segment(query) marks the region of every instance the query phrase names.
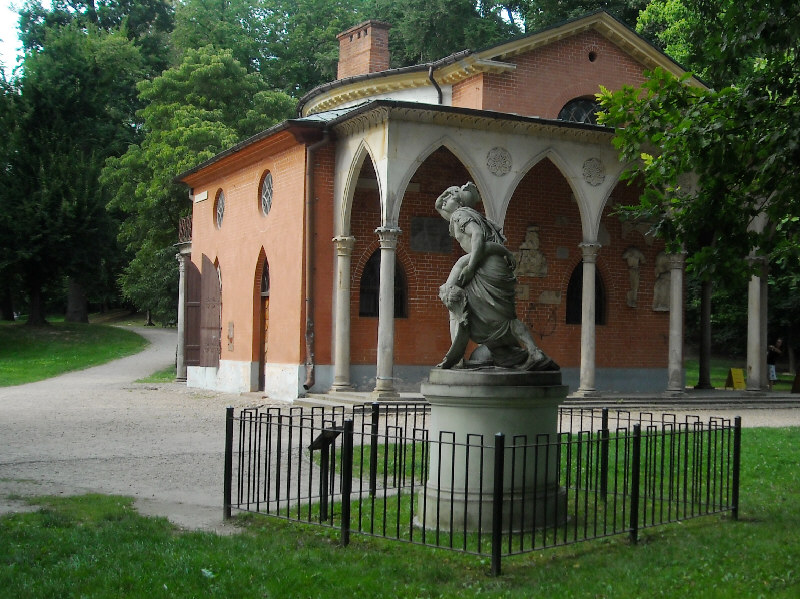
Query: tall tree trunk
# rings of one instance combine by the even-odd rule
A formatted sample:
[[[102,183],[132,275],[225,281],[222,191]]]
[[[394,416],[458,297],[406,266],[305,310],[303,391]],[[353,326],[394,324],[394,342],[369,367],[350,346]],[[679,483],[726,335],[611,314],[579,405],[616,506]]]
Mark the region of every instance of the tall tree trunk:
[[[711,344],[711,302],[713,286],[712,280],[708,279],[701,283],[700,331],[699,366],[699,379],[695,387],[697,389],[712,389],[710,378]]]
[[[48,324],[45,318],[43,311],[42,303],[41,288],[37,287],[31,289],[29,292],[29,300],[30,302],[27,326],[44,326]]]
[[[7,288],[0,292],[0,319],[4,321],[14,321],[15,319],[13,307],[13,300],[11,292]]]
[[[67,309],[65,318],[66,322],[79,323],[88,323],[88,301],[83,286],[72,277],[68,277],[68,288]]]

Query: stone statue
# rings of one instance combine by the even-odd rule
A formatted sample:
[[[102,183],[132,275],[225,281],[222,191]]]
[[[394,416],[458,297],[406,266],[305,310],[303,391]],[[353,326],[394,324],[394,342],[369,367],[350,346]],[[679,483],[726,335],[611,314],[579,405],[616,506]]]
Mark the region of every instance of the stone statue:
[[[473,355],[487,354],[477,365],[495,366],[525,370],[558,370],[558,366],[538,348],[526,326],[517,318],[515,308],[516,262],[512,253],[504,247],[505,238],[500,227],[474,209],[480,199],[477,188],[472,182],[460,187],[450,187],[437,198],[435,208],[449,223],[450,235],[456,239],[466,253],[454,265],[447,280],[440,288],[440,297],[450,313],[451,346],[439,368],[448,369],[461,364],[469,339],[482,346]]]
[[[629,273],[630,288],[627,294],[627,305],[630,307],[637,307],[640,278],[640,266],[645,260],[644,254],[637,248],[632,246],[625,250],[622,257],[628,265]]]
[[[527,228],[525,240],[520,245],[518,254],[518,264],[515,271],[516,276],[546,277],[548,270],[547,259],[540,250],[539,226],[533,225]]]
[[[664,252],[660,252],[656,257],[655,272],[655,279],[653,295],[653,311],[669,311],[670,307],[670,282],[671,278],[670,261],[668,256]]]

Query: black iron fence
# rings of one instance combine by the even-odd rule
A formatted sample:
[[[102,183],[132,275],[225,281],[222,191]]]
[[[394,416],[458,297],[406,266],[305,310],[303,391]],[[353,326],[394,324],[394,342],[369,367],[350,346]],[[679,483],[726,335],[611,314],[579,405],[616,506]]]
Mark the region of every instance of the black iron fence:
[[[741,428],[740,419],[679,417],[672,414],[567,408],[559,409],[559,432],[534,438],[468,435],[463,440],[444,432],[431,439],[428,430],[429,408],[425,403],[372,404],[347,408],[258,408],[227,411],[224,515],[229,518],[233,509],[339,528],[343,544],[349,542],[351,532],[491,556],[492,573],[500,574],[501,557],[625,533],[634,543],[644,528],[727,511],[737,518]]]

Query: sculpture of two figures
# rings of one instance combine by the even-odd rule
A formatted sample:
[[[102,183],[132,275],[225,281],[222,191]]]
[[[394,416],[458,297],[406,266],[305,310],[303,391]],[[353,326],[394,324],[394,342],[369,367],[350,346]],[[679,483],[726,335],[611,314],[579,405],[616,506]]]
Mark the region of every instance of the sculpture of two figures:
[[[516,261],[512,253],[504,247],[505,238],[500,227],[474,209],[480,200],[479,192],[472,182],[459,187],[450,187],[437,198],[435,208],[450,224],[450,235],[456,239],[466,253],[454,265],[447,280],[440,288],[440,297],[450,313],[451,346],[439,368],[448,369],[461,365],[466,348],[470,339],[479,345],[468,366],[491,366],[529,371],[558,370],[559,366],[537,347],[527,327],[517,318],[515,309]]]

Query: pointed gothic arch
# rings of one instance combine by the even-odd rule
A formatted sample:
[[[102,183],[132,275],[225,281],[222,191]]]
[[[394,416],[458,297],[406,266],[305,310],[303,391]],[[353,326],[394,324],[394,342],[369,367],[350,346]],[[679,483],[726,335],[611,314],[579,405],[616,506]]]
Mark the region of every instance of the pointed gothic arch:
[[[350,161],[342,192],[340,217],[339,222],[335,223],[337,235],[350,235],[352,228],[351,217],[356,189],[367,157],[374,173],[378,188],[378,196],[379,202],[383,202],[382,184],[377,169],[373,151],[365,140],[361,140]]]
[[[443,135],[419,152],[418,156],[403,174],[398,189],[399,197],[404,198],[409,185],[417,172],[434,153],[443,148],[447,150],[453,155],[469,174],[469,178],[478,188],[480,193],[488,187],[479,169],[475,168],[469,157],[469,152],[458,143],[450,135]],[[403,201],[395,202],[391,216],[392,222],[397,222],[399,219]],[[461,185],[467,181],[461,181]],[[487,209],[486,204],[483,209]]]

